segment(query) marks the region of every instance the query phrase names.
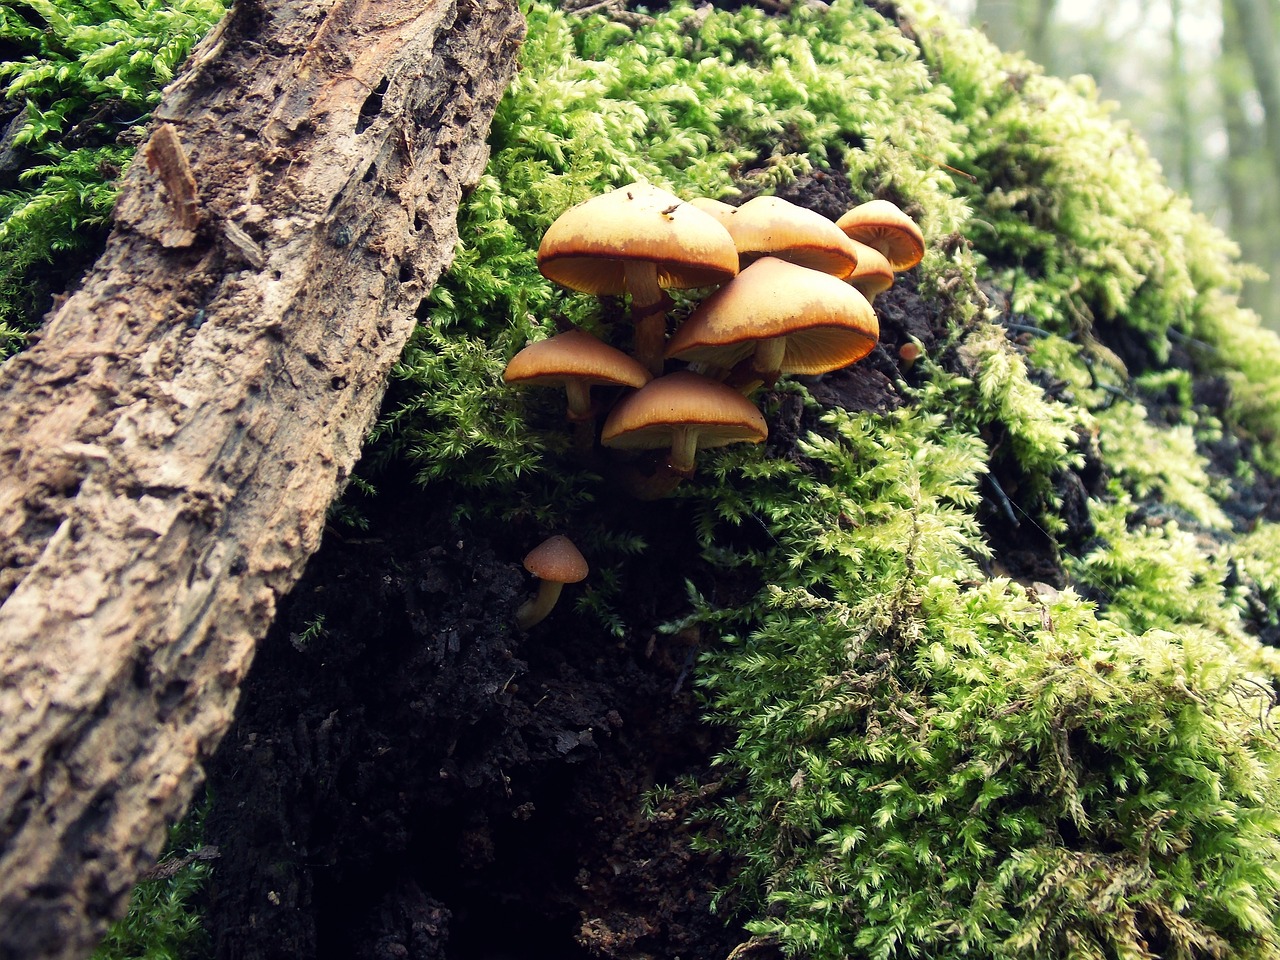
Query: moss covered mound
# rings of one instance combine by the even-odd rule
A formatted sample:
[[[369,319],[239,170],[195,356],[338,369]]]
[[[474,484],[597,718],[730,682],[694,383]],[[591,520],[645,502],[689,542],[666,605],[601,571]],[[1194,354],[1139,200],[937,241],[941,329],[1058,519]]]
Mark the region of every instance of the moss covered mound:
[[[1280,343],[1235,302],[1242,273],[1231,243],[1164,185],[1155,162],[1084,81],[1057,81],[920,6],[834,2],[778,15],[677,4],[655,16],[581,17],[535,3],[521,71],[493,126],[490,170],[464,210],[457,263],[430,303],[379,430],[379,458],[409,457],[427,490],[452,497],[472,524],[574,531],[602,575],[579,598],[574,629],[639,638],[654,628],[701,632],[699,675],[710,721],[728,728],[717,793],[703,808],[705,842],[745,860],[732,901],[754,913],[748,929],[798,955],[835,958],[932,956],[1213,957],[1276,955],[1280,744],[1268,719],[1276,659],[1259,637],[1274,626],[1276,514],[1271,473],[1280,462]],[[880,302],[886,349],[847,375],[781,385],[767,398],[775,435],[765,447],[712,454],[669,506],[690,562],[687,604],[633,602],[645,585],[645,542],[627,523],[602,461],[585,467],[570,451],[556,399],[502,388],[499,371],[518,347],[573,323],[611,336],[618,305],[558,291],[537,274],[533,254],[542,232],[566,206],[634,179],[648,179],[688,198],[778,193],[832,216],[869,197],[892,198],[920,220],[930,244],[925,263]],[[914,337],[928,353],[908,374],[894,366],[892,348]]]

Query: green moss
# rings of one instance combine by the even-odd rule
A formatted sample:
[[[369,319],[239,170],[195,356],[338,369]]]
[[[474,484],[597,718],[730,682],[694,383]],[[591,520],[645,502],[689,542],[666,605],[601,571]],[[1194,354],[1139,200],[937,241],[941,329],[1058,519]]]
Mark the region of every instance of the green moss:
[[[720,638],[699,667],[711,721],[728,727],[733,745],[718,760],[725,798],[704,810],[714,842],[745,863],[734,895],[755,933],[776,938],[788,953],[817,957],[996,956],[1275,956],[1280,865],[1276,809],[1280,742],[1259,720],[1276,665],[1251,634],[1221,546],[1137,505],[1153,498],[1220,533],[1231,527],[1198,444],[1220,426],[1193,414],[1188,379],[1158,367],[1172,337],[1206,339],[1214,321],[1237,313],[1229,245],[1165,187],[1142,146],[1081,86],[1051,81],[925,16],[915,25],[924,49],[856,2],[781,17],[676,6],[647,26],[629,27],[531,4],[524,66],[495,120],[490,171],[463,211],[459,262],[435,293],[428,320],[399,371],[398,397],[381,429],[430,486],[480,491],[463,509],[593,533],[592,513],[617,497],[569,457],[559,398],[504,388],[500,368],[523,343],[571,322],[615,337],[616,305],[555,290],[537,274],[533,253],[544,229],[568,205],[632,178],[648,178],[685,195],[723,196],[840,165],[860,191],[891,194],[916,208],[932,242],[919,285],[952,330],[909,408],[885,417],[808,409],[820,422],[784,460],[747,447],[704,458],[697,481],[680,489],[707,570],[749,572],[762,586],[750,601],[722,610],[692,591],[688,615],[666,625]],[[1097,431],[1114,499],[1095,503],[1095,546],[1067,563],[1076,591],[987,578],[977,482],[995,459],[1016,472],[1049,535],[1063,531],[1053,493],[1056,477],[1081,463],[1079,437]],[[578,608],[615,636],[632,632],[607,600],[638,567],[600,538],[602,581]],[[1252,391],[1232,426],[1262,444],[1274,380],[1210,354],[1202,362]],[[1151,367],[1140,384],[1100,342],[1098,323],[1129,324],[1147,339]],[[1185,420],[1165,428],[1120,395],[1136,390],[1177,396]],[[1049,332],[1028,351],[1010,342],[997,322],[1014,315]],[[1002,280],[1013,302],[984,309],[978,278]],[[736,528],[764,526],[768,538],[748,550]],[[975,249],[935,241],[962,230]],[[1069,390],[1049,396],[1042,385],[1056,376]]]
[[[210,942],[200,912],[192,906],[206,882],[210,871],[209,851],[202,843],[204,819],[209,805],[208,797],[172,828],[157,876],[142,881],[133,889],[127,914],[113,925],[93,954],[93,960],[193,960],[210,954]]]
[[[33,268],[45,267],[61,255],[85,250],[102,235],[117,195],[119,178],[135,151],[131,136],[145,123],[163,88],[196,41],[221,17],[225,5],[219,0],[17,0],[0,8],[0,41],[19,53],[0,67],[5,99],[21,105],[25,115],[12,142],[25,156],[17,189],[0,192],[0,355],[18,349],[37,318],[31,313],[40,306],[28,294]]]
[[[1182,511],[1200,525],[1215,529],[1230,529],[1231,523],[1212,495],[1215,486],[1208,473],[1206,459],[1198,452],[1192,428],[1188,425],[1161,427],[1151,423],[1142,404],[1120,400],[1095,415],[1104,462],[1115,478],[1116,494],[1126,490],[1140,498],[1157,498],[1166,505]]]
[[[1097,349],[1095,325],[1122,326],[1145,336],[1151,362],[1159,364],[1168,359],[1171,339],[1190,345],[1201,370],[1226,376],[1232,384],[1234,422],[1260,443],[1256,456],[1272,471],[1280,469],[1276,441],[1280,436],[1280,339],[1238,303],[1242,282],[1257,271],[1237,261],[1238,248],[1166,184],[1155,161],[1129,126],[1111,119],[1112,106],[1099,101],[1089,78],[1056,79],[1019,56],[1001,54],[977,32],[961,29],[927,3],[905,2],[925,60],[954,94],[948,117],[969,134],[952,142],[946,161],[973,178],[957,177],[955,184],[974,212],[968,233],[985,262],[982,274],[999,278],[1010,293],[1008,311],[1057,333],[1075,335],[1085,347],[1113,363],[1114,355]]]
[[[702,666],[714,720],[733,728],[734,744],[718,761],[741,785],[711,813],[718,845],[748,857],[739,893],[762,901],[752,931],[777,938],[788,952],[817,957],[980,956],[1139,956],[1142,941],[1164,943],[1166,956],[1189,955],[1265,955],[1276,934],[1271,896],[1280,881],[1275,809],[1278,743],[1256,720],[1271,701],[1257,673],[1209,629],[1175,633],[1154,626],[1191,622],[1181,609],[1160,619],[1150,597],[1185,595],[1184,570],[1212,583],[1201,557],[1158,550],[1168,568],[1134,580],[1106,618],[1070,591],[1043,594],[1003,579],[984,580],[973,560],[984,550],[971,513],[986,451],[973,435],[952,429],[940,415],[912,411],[883,420],[833,413],[803,447],[817,471],[757,492],[749,507],[765,518],[779,548],[753,560],[769,583],[752,607],[729,613],[732,629]],[[1203,619],[1216,626],[1218,593],[1205,587]],[[922,408],[949,407],[954,396],[922,397]]]
[[[962,368],[972,373],[968,379],[951,384],[957,393],[948,400],[955,402],[954,413],[957,421],[977,430],[999,429],[1001,443],[1009,446],[1008,453],[1040,495],[1045,495],[1053,475],[1071,466],[1079,466],[1080,457],[1074,450],[1077,430],[1087,415],[1081,410],[1050,399],[1030,379],[1024,356],[1013,347],[1000,326],[987,324],[972,329],[957,350]]]
[[[1246,584],[1259,627],[1271,629],[1273,636],[1280,625],[1280,524],[1262,521],[1250,533],[1241,537],[1230,546],[1229,553]]]

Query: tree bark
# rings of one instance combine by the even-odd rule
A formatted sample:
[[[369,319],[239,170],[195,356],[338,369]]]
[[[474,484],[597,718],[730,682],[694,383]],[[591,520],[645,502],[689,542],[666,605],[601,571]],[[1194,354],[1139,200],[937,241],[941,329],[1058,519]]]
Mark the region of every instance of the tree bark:
[[[239,4],[197,51],[157,112],[155,129],[128,172],[108,248],[80,289],[53,312],[38,343],[0,368],[0,924],[0,959],[85,955],[125,904],[131,884],[158,852],[167,824],[181,814],[202,776],[201,765],[226,730],[257,640],[319,541],[327,507],[349,474],[420,304],[453,255],[459,197],[484,169],[488,123],[511,74],[523,26],[511,0],[251,0]]]

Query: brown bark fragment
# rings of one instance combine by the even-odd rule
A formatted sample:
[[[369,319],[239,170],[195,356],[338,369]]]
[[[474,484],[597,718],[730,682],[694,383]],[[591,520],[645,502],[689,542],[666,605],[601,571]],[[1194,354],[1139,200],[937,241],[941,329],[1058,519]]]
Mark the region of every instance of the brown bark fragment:
[[[152,236],[166,247],[188,247],[195,241],[199,222],[199,206],[196,181],[174,126],[163,122],[155,131],[143,152],[148,169],[158,175],[167,195],[170,223],[162,223],[157,235]]]
[[[181,814],[229,720],[256,642],[320,538],[326,508],[350,471],[420,303],[452,256],[460,194],[484,169],[488,123],[511,72],[523,26],[510,0],[282,0],[241,3],[198,49],[185,75],[167,91],[152,139],[128,173],[109,247],[80,289],[50,319],[38,343],[0,368],[0,917],[0,959],[84,955],[123,906],[130,886],[159,850],[166,824]]]

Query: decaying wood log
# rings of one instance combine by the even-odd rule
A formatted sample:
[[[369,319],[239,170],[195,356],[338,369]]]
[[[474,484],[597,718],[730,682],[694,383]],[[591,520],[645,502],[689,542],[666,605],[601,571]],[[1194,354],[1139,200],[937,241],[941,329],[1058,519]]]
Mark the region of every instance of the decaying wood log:
[[[246,0],[200,45],[183,77],[168,90],[150,138],[129,171],[108,248],[84,284],[50,318],[39,342],[0,371],[0,958],[75,957],[88,952],[162,843],[165,825],[181,814],[200,778],[200,766],[226,730],[256,643],[320,538],[326,510],[351,469],[420,303],[452,256],[460,194],[483,170],[491,114],[510,77],[524,24],[509,0]]]

